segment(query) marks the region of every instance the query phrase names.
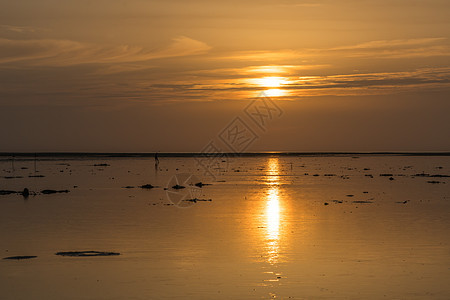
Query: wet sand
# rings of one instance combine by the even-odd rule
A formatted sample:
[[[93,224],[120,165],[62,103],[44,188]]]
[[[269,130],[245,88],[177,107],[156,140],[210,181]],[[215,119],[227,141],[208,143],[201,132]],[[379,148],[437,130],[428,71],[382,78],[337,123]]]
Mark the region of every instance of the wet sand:
[[[213,171],[214,177],[209,176],[193,157],[161,157],[158,169],[151,157],[51,156],[44,157],[16,157],[13,163],[9,157],[0,157],[0,190],[16,192],[0,194],[0,258],[28,256],[32,259],[0,259],[0,299],[273,299],[450,299],[450,177],[450,156],[345,155],[305,156],[270,155],[237,157],[218,162]],[[84,251],[97,251],[115,254],[100,256],[54,255]],[[24,188],[29,188],[28,198],[22,195]],[[43,193],[43,191],[65,191],[58,193]],[[184,188],[174,190],[176,183]],[[193,185],[199,182],[212,185]]]

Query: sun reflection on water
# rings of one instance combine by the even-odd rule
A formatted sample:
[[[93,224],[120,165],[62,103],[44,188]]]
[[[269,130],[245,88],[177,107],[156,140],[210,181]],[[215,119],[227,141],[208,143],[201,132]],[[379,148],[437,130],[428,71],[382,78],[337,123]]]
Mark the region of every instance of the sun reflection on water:
[[[275,186],[269,190],[267,198],[266,214],[266,218],[267,226],[266,225],[267,233],[267,246],[268,262],[273,264],[278,262],[279,246],[280,232],[280,204],[278,190]]]
[[[281,209],[279,191],[279,186],[280,182],[279,175],[279,165],[278,158],[270,158],[268,162],[267,180],[266,182],[269,187],[266,198],[266,209],[265,213],[266,217],[266,234],[267,260],[270,264],[274,264],[278,262],[279,252],[280,244],[279,246],[280,235]]]

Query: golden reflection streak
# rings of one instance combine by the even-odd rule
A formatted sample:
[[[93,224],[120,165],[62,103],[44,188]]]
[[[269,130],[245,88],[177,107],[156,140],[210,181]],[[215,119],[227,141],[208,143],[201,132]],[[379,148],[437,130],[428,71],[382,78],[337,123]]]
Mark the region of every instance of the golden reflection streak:
[[[270,158],[268,161],[267,184],[269,185],[269,189],[267,193],[266,216],[266,229],[267,251],[268,256],[267,260],[270,264],[274,264],[278,262],[279,250],[280,230],[281,212],[279,192],[279,165],[278,158]]]

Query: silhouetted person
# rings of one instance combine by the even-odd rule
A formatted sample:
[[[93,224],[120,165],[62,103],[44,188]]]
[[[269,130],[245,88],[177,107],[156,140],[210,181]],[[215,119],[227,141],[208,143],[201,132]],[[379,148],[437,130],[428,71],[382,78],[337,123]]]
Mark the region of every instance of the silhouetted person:
[[[154,156],[155,162],[155,168],[157,168],[159,164],[159,160],[158,155],[159,154],[155,153],[155,158]]]
[[[27,189],[29,188],[24,188],[23,192],[21,193],[24,198],[28,198],[28,197],[30,194],[29,190]]]

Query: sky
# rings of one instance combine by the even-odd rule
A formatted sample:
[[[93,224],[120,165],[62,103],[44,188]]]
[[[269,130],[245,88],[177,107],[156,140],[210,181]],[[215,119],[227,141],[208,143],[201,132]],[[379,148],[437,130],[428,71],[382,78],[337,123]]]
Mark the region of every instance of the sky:
[[[137,0],[0,0],[0,152],[201,152],[212,144],[221,152],[266,151],[450,151],[450,2],[446,0],[242,0],[238,1],[174,0],[157,1]],[[254,111],[266,112],[257,116]]]

